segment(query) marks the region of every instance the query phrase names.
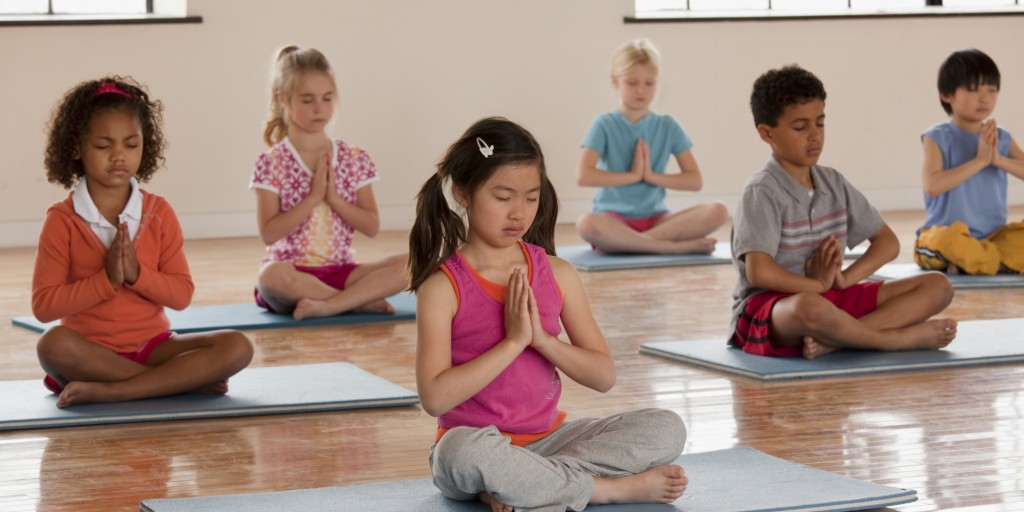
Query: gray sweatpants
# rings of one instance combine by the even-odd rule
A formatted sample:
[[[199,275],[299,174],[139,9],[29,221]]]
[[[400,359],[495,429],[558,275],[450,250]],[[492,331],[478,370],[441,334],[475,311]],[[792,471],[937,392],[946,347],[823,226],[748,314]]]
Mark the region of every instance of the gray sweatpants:
[[[515,446],[493,426],[483,428],[457,427],[450,430],[432,447],[429,458],[434,483],[447,498],[463,501],[476,500],[480,492],[488,492],[500,502],[514,507],[516,511],[563,512],[567,510],[583,511],[593,493],[594,477],[621,477],[642,472],[653,466],[670,463],[682,453],[686,436],[685,426],[679,416],[672,411],[660,409],[645,409],[598,419],[589,418],[565,422],[545,438],[523,447]]]

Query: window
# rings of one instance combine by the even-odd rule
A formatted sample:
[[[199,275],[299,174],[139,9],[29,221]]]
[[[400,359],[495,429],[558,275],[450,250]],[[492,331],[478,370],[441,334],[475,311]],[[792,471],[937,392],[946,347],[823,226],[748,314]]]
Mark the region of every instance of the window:
[[[1022,0],[635,0],[636,15],[626,21],[641,21],[701,19],[784,19],[851,16],[856,17],[893,15],[898,16],[964,15],[981,14],[1024,14],[1024,8],[1021,4]]]
[[[143,14],[152,12],[151,5],[147,0],[0,0],[0,14]]]
[[[186,0],[0,0],[0,25],[61,25],[104,24],[159,23],[198,23],[202,21],[201,16],[188,16],[187,11]]]

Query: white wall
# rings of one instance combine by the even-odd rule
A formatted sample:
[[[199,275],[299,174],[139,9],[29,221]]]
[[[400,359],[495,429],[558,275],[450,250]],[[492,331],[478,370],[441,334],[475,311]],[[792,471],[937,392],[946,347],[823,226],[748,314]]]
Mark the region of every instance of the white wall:
[[[747,104],[752,81],[766,69],[796,62],[818,74],[827,87],[828,140],[821,163],[839,168],[882,209],[921,208],[919,132],[944,118],[933,85],[937,66],[951,50],[972,46],[985,50],[1002,66],[1003,93],[995,115],[1002,125],[1024,138],[1024,69],[1018,58],[1024,51],[1024,17],[624,24],[621,19],[632,12],[631,0],[528,0],[520,1],[458,0],[290,1],[259,1],[191,0],[188,13],[203,16],[202,24],[53,27],[0,27],[0,155],[0,245],[33,245],[47,205],[67,193],[46,181],[41,163],[48,113],[61,94],[74,83],[109,73],[131,74],[166,104],[167,165],[147,187],[169,198],[182,219],[187,238],[255,235],[254,200],[246,182],[259,151],[268,93],[267,71],[274,49],[290,42],[319,48],[330,57],[339,79],[340,101],[333,133],[370,151],[384,177],[375,187],[385,228],[406,228],[411,221],[413,197],[446,146],[479,116],[504,115],[531,129],[546,151],[549,169],[563,203],[563,222],[588,209],[592,191],[575,187],[573,171],[581,138],[594,115],[617,106],[608,79],[609,54],[626,39],[647,35],[661,48],[664,61],[656,110],[678,117],[695,140],[695,153],[707,177],[702,195],[671,193],[670,202],[677,207],[713,197],[733,205],[744,180],[767,159],[767,147],[756,137]],[[1024,190],[1018,182],[1011,189],[1011,202],[1024,203]]]

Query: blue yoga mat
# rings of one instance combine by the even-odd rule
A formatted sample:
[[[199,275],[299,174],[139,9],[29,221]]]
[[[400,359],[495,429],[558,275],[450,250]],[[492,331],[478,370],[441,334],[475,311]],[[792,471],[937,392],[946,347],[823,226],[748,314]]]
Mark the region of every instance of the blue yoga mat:
[[[968,321],[959,322],[957,337],[946,349],[891,352],[871,351],[837,351],[814,359],[765,357],[747,354],[736,348],[728,347],[724,337],[711,340],[662,341],[644,343],[640,349],[641,353],[763,381],[776,381],[803,378],[831,377],[906,371],[1024,362],[1024,318]]]
[[[0,381],[0,430],[7,430],[84,425],[277,414],[410,405],[419,403],[416,393],[369,373],[349,363],[336,362],[320,364],[255,368],[245,369],[229,380],[229,394],[220,396],[192,394],[107,404],[89,404],[60,409],[56,408],[57,396],[44,389],[42,378],[24,381]]]
[[[946,275],[954,289],[980,289],[1024,287],[1024,275],[1020,274],[970,275],[962,274],[958,275]],[[887,280],[911,277],[923,274],[927,272],[911,262],[910,264],[890,264],[884,265],[869,279],[878,280]]]
[[[296,320],[288,315],[271,313],[251,303],[188,307],[181,311],[166,309],[172,330],[180,334],[225,329],[237,329],[241,330],[292,327],[306,327],[332,325],[345,325],[406,320],[415,320],[416,298],[412,294],[398,294],[387,299],[395,309],[395,314],[349,313],[333,316]],[[12,324],[37,332],[42,332],[52,326],[59,325],[59,321],[43,323],[31,316],[13,317]]]
[[[672,504],[636,504],[588,506],[587,511],[689,511],[698,512],[849,511],[879,508],[917,501],[916,491],[895,488],[849,478],[777,458],[747,447],[739,447],[725,450],[683,455],[675,461],[685,468],[689,481],[686,493]],[[444,498],[428,479],[373,484],[223,496],[143,500],[140,504],[142,512],[207,512],[354,511],[480,512],[489,511],[489,507],[477,502],[458,502]]]
[[[710,255],[689,254],[685,255],[620,254],[611,255],[599,254],[588,245],[569,246],[556,248],[557,255],[575,266],[580,271],[596,271],[617,270],[717,264],[731,264],[731,251],[728,243],[721,242],[716,245],[715,251]]]

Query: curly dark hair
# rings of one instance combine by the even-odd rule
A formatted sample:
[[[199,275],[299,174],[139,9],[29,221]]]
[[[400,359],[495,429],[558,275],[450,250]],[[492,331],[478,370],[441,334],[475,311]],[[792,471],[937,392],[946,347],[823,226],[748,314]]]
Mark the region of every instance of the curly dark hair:
[[[161,127],[163,106],[160,101],[150,99],[144,87],[132,78],[113,75],[101,79],[83,82],[70,89],[53,110],[48,127],[48,138],[44,161],[48,181],[62,185],[66,189],[72,188],[85,173],[81,159],[75,157],[80,148],[82,139],[87,133],[90,123],[98,114],[114,110],[122,110],[136,115],[141,124],[143,149],[140,165],[135,177],[141,182],[147,182],[156,171],[164,165],[163,152],[166,146]],[[112,83],[131,97],[112,92],[97,94],[99,87],[106,83]]]
[[[786,108],[792,105],[804,104],[819,98],[823,103],[826,98],[826,93],[822,83],[814,74],[794,64],[777,69],[773,69],[761,75],[754,83],[750,101],[755,126],[763,124],[768,126],[775,127]]]

